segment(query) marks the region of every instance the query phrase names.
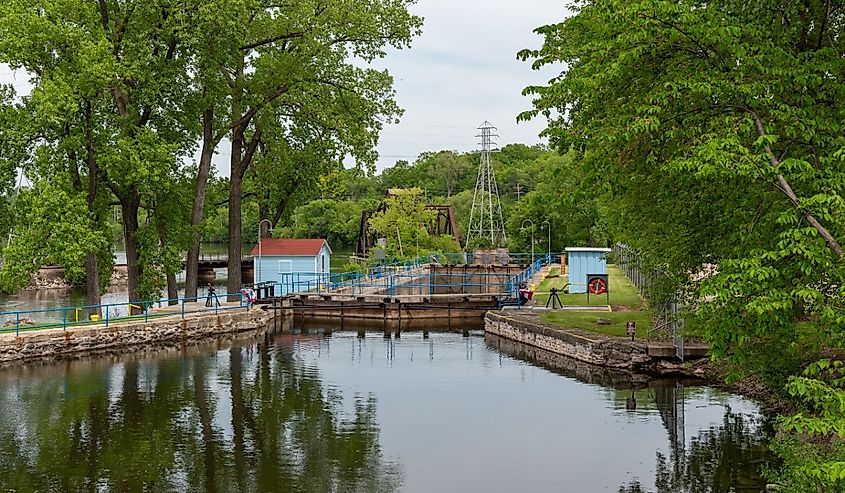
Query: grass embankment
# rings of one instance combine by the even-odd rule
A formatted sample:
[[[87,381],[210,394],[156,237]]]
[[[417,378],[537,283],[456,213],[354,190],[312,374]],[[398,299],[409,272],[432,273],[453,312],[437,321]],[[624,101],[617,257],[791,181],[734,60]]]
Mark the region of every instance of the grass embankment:
[[[607,268],[609,279],[609,304],[612,310],[608,312],[598,311],[583,311],[569,310],[543,313],[540,317],[542,321],[567,328],[579,329],[607,335],[626,337],[626,323],[632,321],[636,323],[636,338],[645,338],[652,324],[652,311],[645,306],[634,285],[617,267],[612,265]],[[608,295],[595,296],[591,295],[588,303],[586,294],[566,294],[559,291],[558,295],[564,306],[608,306]],[[562,290],[568,282],[567,276],[546,278],[537,288],[536,305],[544,307],[549,297],[548,293],[553,287]],[[554,276],[555,272],[549,272]]]
[[[557,294],[563,304],[569,306],[577,305],[586,306],[605,306],[610,305],[615,311],[640,309],[642,300],[632,282],[616,266],[610,265],[607,269],[609,280],[609,303],[607,295],[591,295],[588,303],[586,294],[566,294],[561,291]],[[536,305],[544,307],[549,297],[548,293],[552,287],[562,290],[568,282],[568,275],[554,277],[547,277],[537,288]],[[557,273],[555,269],[549,272],[553,276]]]

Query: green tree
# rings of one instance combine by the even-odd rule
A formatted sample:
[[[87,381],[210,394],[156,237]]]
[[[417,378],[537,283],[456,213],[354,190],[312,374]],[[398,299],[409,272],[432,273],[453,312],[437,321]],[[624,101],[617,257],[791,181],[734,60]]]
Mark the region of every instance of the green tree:
[[[0,272],[0,289],[6,292],[16,292],[29,284],[33,274],[44,265],[59,265],[64,267],[66,280],[71,283],[79,283],[86,278],[86,262],[89,251],[110,251],[110,236],[99,230],[89,219],[86,196],[63,187],[54,186],[46,182],[41,182],[34,189],[23,190],[16,203],[17,227],[13,229],[13,240],[4,250],[4,264]]]
[[[534,96],[534,109],[521,115],[522,120],[542,115],[550,121],[545,134],[558,149],[577,149],[613,197],[610,222],[615,237],[648,254],[687,292],[692,306],[702,320],[699,331],[718,357],[727,357],[736,375],[759,373],[780,393],[787,376],[796,374],[821,346],[841,346],[845,327],[843,238],[845,234],[845,137],[842,133],[845,61],[842,56],[845,40],[842,1],[648,1],[594,0],[579,3],[568,20],[536,30],[546,37],[542,48],[519,53],[537,68],[559,63],[567,68],[548,85],[529,87],[525,92]],[[708,264],[717,265],[717,272],[699,281],[693,274]]]
[[[546,228],[551,227],[551,251],[558,252],[569,246],[607,247],[610,239],[602,203],[609,198],[599,184],[593,183],[584,161],[577,159],[575,151],[562,155],[547,150],[518,167],[525,169],[536,169],[532,176],[534,188],[517,201],[510,202],[505,211],[511,249],[522,251],[530,251],[530,227],[527,222],[525,231],[521,227],[526,218],[534,222],[535,241],[542,246],[541,250],[548,250],[549,232]],[[543,225],[546,220],[549,224]]]
[[[383,208],[370,218],[369,225],[372,231],[377,235],[387,240],[386,254],[390,257],[413,257],[433,252],[449,252],[459,251],[459,247],[453,239],[444,241],[442,237],[429,235],[429,226],[435,219],[435,212],[426,208],[421,189],[414,189],[395,190],[384,200]]]
[[[228,291],[235,292],[241,287],[241,261],[242,230],[241,209],[244,176],[252,164],[265,128],[301,123],[317,126],[361,163],[372,163],[376,159],[373,150],[382,123],[393,119],[401,112],[393,100],[392,79],[388,73],[353,63],[352,57],[368,62],[384,56],[386,47],[405,48],[419,31],[422,20],[407,11],[413,0],[345,0],[328,3],[307,1],[285,6],[285,15],[278,15],[276,7],[254,0],[226,12],[235,22],[241,43],[236,53],[232,53],[226,69],[230,75],[228,101],[232,148],[230,164]]]
[[[842,440],[845,436],[845,379],[843,375],[843,361],[824,359],[809,365],[802,375],[791,377],[786,389],[802,404],[800,412],[779,418],[779,432],[773,448],[783,460],[783,467],[778,471],[770,471],[771,479],[779,486],[779,491],[798,492],[839,491],[845,487],[845,450],[842,446]]]
[[[291,235],[300,238],[325,238],[333,248],[350,248],[354,246],[359,232],[359,228],[363,210],[373,208],[378,205],[378,201],[340,201],[329,199],[321,199],[312,201],[296,209],[293,218],[293,224],[290,228]]]
[[[583,4],[569,20],[537,30],[547,37],[542,50],[521,52],[523,59],[534,58],[536,68],[561,61],[569,67],[548,86],[530,87],[525,92],[536,95],[535,109],[522,115],[522,119],[544,114],[550,118],[546,134],[557,147],[582,150],[589,165],[602,173],[622,212],[633,212],[616,221],[628,238],[639,237],[638,244],[659,244],[672,272],[690,272],[707,262],[719,264],[719,273],[707,280],[701,292],[709,295],[707,335],[717,353],[739,358],[754,351],[762,338],[787,338],[796,319],[819,316],[831,341],[838,340],[844,323],[838,291],[843,277],[841,238],[845,232],[843,205],[845,138],[842,133],[842,99],[845,87],[833,74],[845,70],[841,55],[843,19],[830,11],[831,3],[755,2],[627,2],[600,0]]]
[[[89,214],[96,223],[102,222],[103,202],[113,196],[121,206],[127,259],[129,299],[140,302],[139,287],[147,277],[160,275],[155,269],[145,270],[141,262],[140,223],[139,213],[146,198],[165,186],[179,167],[178,159],[193,145],[177,119],[185,85],[185,58],[176,57],[186,6],[129,1],[69,4],[57,1],[39,2],[12,0],[0,8],[0,58],[14,68],[22,68],[32,75],[33,93],[23,100],[32,121],[26,123],[38,151],[55,153],[53,162],[43,159],[36,163],[35,179],[50,179],[58,174],[70,175],[70,183],[76,191],[87,189]],[[89,301],[98,276],[94,252],[88,252]]]

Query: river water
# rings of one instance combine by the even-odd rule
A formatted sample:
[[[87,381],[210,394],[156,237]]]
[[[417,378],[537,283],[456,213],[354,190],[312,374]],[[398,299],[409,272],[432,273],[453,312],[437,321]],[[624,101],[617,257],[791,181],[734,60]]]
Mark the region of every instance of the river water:
[[[675,380],[649,381],[571,362],[555,369],[525,358],[506,341],[483,337],[483,332],[409,332],[387,337],[382,332],[268,331],[258,335],[187,348],[176,348],[0,368],[0,491],[81,491],[510,492],[758,492],[765,486],[756,472],[767,459],[765,419],[752,401],[713,389]]]

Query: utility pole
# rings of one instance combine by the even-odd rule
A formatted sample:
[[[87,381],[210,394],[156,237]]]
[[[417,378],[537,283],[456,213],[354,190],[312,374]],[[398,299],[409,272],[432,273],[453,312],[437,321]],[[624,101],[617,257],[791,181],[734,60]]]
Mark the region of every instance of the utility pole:
[[[473,240],[483,238],[489,238],[491,246],[502,246],[506,241],[506,236],[500,199],[491,157],[495,143],[493,139],[499,136],[493,132],[497,129],[486,121],[480,126],[481,149],[479,166],[465,248]]]
[[[516,193],[518,202],[519,201],[521,200],[522,192],[522,188],[520,183],[518,181],[516,188]]]

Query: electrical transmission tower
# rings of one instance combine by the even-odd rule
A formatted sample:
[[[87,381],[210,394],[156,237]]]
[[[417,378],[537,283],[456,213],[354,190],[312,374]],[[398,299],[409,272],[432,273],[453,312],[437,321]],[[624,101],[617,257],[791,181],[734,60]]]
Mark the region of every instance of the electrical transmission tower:
[[[499,136],[493,132],[497,129],[486,121],[480,126],[481,150],[480,161],[466,241],[467,248],[472,240],[489,239],[491,246],[503,246],[506,240],[506,236],[500,199],[491,157],[495,143],[493,139]]]

